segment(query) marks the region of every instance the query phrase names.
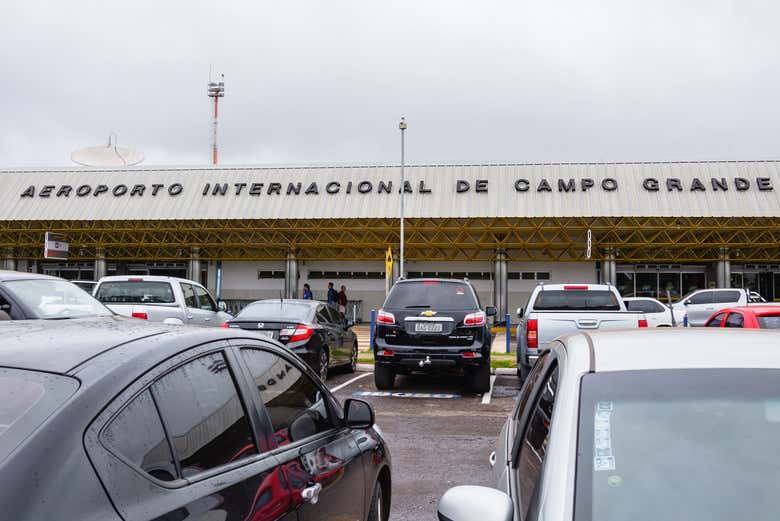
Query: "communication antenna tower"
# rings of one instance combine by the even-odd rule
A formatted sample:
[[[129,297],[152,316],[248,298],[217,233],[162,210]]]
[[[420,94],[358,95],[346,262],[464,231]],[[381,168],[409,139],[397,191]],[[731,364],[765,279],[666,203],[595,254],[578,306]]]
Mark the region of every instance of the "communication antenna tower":
[[[224,74],[222,74],[219,83],[210,81],[209,80],[207,92],[208,97],[212,98],[214,103],[213,122],[213,134],[212,138],[213,156],[213,164],[218,165],[218,143],[217,139],[218,117],[218,99],[224,96]]]

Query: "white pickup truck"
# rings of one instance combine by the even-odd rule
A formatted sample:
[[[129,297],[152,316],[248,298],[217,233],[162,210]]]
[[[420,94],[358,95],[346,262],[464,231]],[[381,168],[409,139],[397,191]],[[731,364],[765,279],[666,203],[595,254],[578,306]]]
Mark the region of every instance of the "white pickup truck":
[[[632,329],[649,326],[644,313],[628,311],[620,294],[614,286],[597,284],[540,284],[534,289],[525,308],[518,308],[517,315],[520,320],[517,330],[517,375],[523,380],[529,373],[539,354],[549,342],[561,335],[581,330]]]
[[[224,304],[217,305],[206,289],[201,285],[189,280],[163,276],[108,276],[100,279],[93,293],[94,297],[114,312],[122,315],[151,321],[172,324],[190,324],[204,326],[221,326],[233,317],[224,311]]]

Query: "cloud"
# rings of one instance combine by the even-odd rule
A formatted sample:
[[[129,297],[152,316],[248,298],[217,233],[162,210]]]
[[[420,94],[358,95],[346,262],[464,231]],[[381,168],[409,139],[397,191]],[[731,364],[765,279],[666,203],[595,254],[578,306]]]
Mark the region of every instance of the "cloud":
[[[475,160],[490,161],[561,161],[774,158],[780,113],[775,97],[780,81],[780,38],[774,25],[780,6],[770,1],[628,1],[580,2],[348,1],[222,2],[136,2],[121,4],[76,0],[65,3],[24,2],[12,5],[0,21],[1,64],[6,82],[0,104],[0,166],[67,166],[72,149],[105,142],[110,131],[118,132],[120,144],[144,150],[148,164],[196,164],[210,161],[210,109],[205,91],[209,68],[226,75],[226,97],[221,101],[219,135],[221,160],[224,164],[397,161],[399,153],[398,118],[404,114],[409,120],[407,156],[411,162]]]

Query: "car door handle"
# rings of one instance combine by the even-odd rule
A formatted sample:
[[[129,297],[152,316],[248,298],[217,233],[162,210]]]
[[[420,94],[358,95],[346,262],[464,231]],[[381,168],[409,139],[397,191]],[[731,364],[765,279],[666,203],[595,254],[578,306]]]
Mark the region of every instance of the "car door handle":
[[[319,482],[313,485],[302,490],[301,495],[303,500],[313,505],[317,504],[319,498],[319,494],[322,489],[322,486]]]
[[[192,315],[188,315],[185,317],[189,320],[192,320],[193,318],[193,316]]]
[[[211,319],[211,317],[204,317],[204,321],[210,321]]]

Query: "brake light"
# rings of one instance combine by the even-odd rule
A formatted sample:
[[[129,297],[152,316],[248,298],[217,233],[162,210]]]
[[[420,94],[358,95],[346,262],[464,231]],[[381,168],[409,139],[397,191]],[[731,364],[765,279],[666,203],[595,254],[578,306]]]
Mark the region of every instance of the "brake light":
[[[484,312],[480,311],[479,312],[468,314],[464,319],[464,326],[480,326],[486,324],[486,316]]]
[[[422,284],[427,285],[437,285],[441,283],[437,281],[436,281],[423,281]]]
[[[145,312],[132,312],[131,317],[144,320],[148,320],[148,314]]]
[[[481,353],[472,351],[467,351],[462,353],[462,357],[465,358],[469,358],[473,359],[474,358],[481,358]]]
[[[228,323],[226,322],[224,323],[219,327],[225,328],[229,328],[230,327]]]
[[[648,323],[646,319],[639,319],[638,322],[638,327],[641,328],[646,328],[648,327]]]
[[[310,338],[313,334],[314,330],[313,328],[302,324],[298,324],[295,328],[282,329],[280,332],[280,336],[290,336],[288,342],[296,342],[306,340]]]
[[[383,310],[379,310],[377,316],[377,323],[384,324],[395,324],[395,318],[393,314],[389,312]]]
[[[144,280],[143,278],[137,277],[131,277],[126,280],[129,282],[143,282]]]
[[[528,348],[538,348],[538,319],[528,319],[526,327],[526,339]]]
[[[563,289],[566,290],[588,290],[588,286],[586,285],[564,285]]]
[[[391,350],[381,350],[377,352],[378,357],[379,356],[384,356],[389,357],[394,356],[394,352]]]

